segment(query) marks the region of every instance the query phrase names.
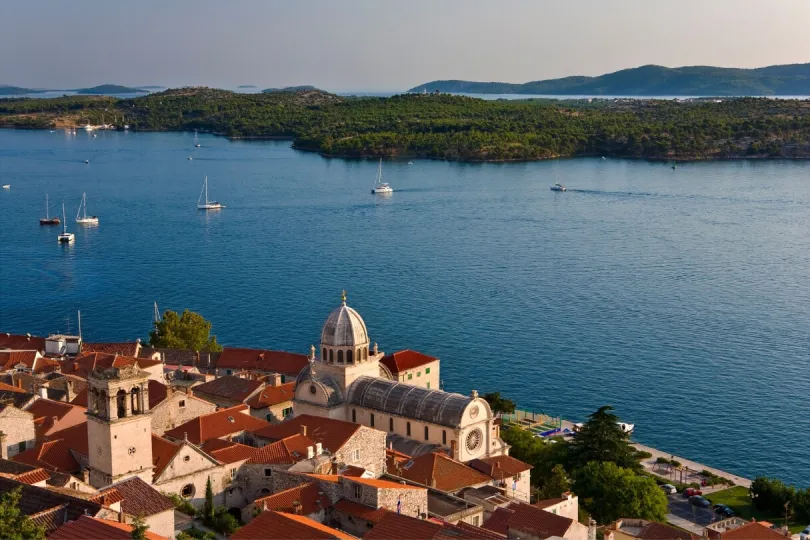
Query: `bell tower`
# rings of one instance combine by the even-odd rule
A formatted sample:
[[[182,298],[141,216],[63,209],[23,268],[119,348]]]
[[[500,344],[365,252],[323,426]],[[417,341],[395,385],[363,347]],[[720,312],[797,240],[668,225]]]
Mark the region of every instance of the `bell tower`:
[[[98,489],[137,475],[151,486],[152,472],[151,418],[149,414],[148,378],[149,374],[141,370],[135,364],[119,368],[95,369],[88,376],[88,451],[90,484]]]

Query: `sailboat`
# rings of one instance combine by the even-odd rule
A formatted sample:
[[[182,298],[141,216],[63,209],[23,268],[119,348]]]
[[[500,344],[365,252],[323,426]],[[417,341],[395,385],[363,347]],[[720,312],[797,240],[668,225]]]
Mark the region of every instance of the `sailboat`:
[[[63,216],[62,215],[63,224],[63,232],[58,235],[58,239],[59,243],[73,243],[75,239],[74,234],[67,232],[65,214],[64,201],[62,204]]]
[[[380,159],[379,163],[377,176],[375,180],[375,183],[371,191],[372,194],[390,194],[394,191],[388,183],[382,182],[382,159]]]
[[[40,219],[40,225],[56,225],[60,224],[60,219],[56,216],[52,218],[49,215],[49,203],[48,196],[46,193],[46,217]]]
[[[197,148],[201,147],[201,146],[198,141],[198,137],[197,130],[195,130],[194,145]]]
[[[76,222],[77,224],[88,225],[95,225],[99,223],[99,220],[97,216],[92,216],[88,217],[86,214],[86,193],[83,193],[82,200],[80,204],[79,210],[77,211]]]
[[[207,176],[206,176],[198,201],[197,210],[216,210],[221,209],[226,207],[220,203],[216,201],[209,201],[208,196],[208,180]],[[203,198],[203,194],[205,198],[205,202],[201,204]]]

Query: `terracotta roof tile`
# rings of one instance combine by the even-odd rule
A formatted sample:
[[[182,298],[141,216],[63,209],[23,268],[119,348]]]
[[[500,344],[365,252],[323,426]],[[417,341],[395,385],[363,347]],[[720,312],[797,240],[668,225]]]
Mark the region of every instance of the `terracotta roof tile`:
[[[60,361],[54,359],[43,357],[41,357],[36,360],[35,369],[33,369],[33,374],[53,373],[59,369],[61,365]]]
[[[181,441],[186,433],[189,441],[195,444],[200,444],[210,439],[223,437],[244,431],[257,431],[270,426],[268,422],[251,416],[242,412],[248,410],[247,406],[243,404],[200,416],[170,430],[166,431],[165,435]]]
[[[460,521],[457,524],[453,525],[444,522],[442,530],[437,538],[448,539],[456,539],[460,538],[471,539],[485,539],[498,540],[506,538],[506,536]]]
[[[498,456],[479,459],[475,459],[469,462],[469,466],[497,480],[514,476],[519,473],[531,470],[533,467],[511,456]]]
[[[252,408],[264,408],[277,405],[288,402],[293,400],[295,389],[295,381],[277,386],[267,386],[257,394],[249,398],[246,403]]]
[[[108,507],[111,505],[122,501],[123,497],[118,490],[113,487],[111,487],[103,491],[95,494],[88,497],[88,500],[101,504]]]
[[[8,459],[0,459],[0,473],[6,474],[12,477],[25,473],[37,470],[38,467],[24,463],[15,461]]]
[[[168,498],[138,477],[132,478],[118,483],[101,493],[105,493],[112,490],[117,491],[123,499],[121,509],[127,514],[134,516],[141,514],[145,517],[147,517],[173,509],[174,506]]]
[[[681,529],[660,523],[654,522],[649,522],[642,527],[638,534],[636,534],[636,538],[644,540],[697,540],[699,537]]]
[[[431,540],[439,536],[443,526],[433,522],[399,514],[393,512],[389,512],[384,515],[364,537],[364,540]]]
[[[248,462],[252,464],[294,464],[307,458],[307,447],[315,445],[315,442],[307,437],[300,434],[295,434],[280,440],[273,442],[255,450],[253,455]]]
[[[108,343],[91,343],[83,342],[81,348],[81,353],[96,352],[105,353],[131,357],[137,357],[140,349],[140,344],[139,340],[134,342]]]
[[[779,540],[777,539],[785,540],[785,536],[763,524],[758,522],[751,522],[729,531],[723,532],[720,536],[721,540]]]
[[[514,502],[506,507],[497,508],[483,524],[483,528],[506,535],[507,529],[544,538],[551,536],[564,537],[574,521],[564,517],[524,503]]]
[[[350,465],[340,471],[340,474],[347,477],[361,477],[366,471],[366,469],[352,465]]]
[[[385,356],[381,359],[381,363],[385,365],[392,373],[398,373],[419,367],[436,361],[439,359],[411,350],[403,350]]]
[[[228,376],[222,376],[214,380],[198,385],[193,388],[194,392],[200,394],[205,394],[220,398],[227,398],[233,401],[242,402],[263,386],[262,382],[255,380],[250,380],[230,375]]]
[[[166,399],[168,392],[167,386],[155,380],[149,379],[148,381],[149,409],[152,409]]]
[[[68,446],[62,439],[55,441],[47,441],[35,447],[15,455],[12,459],[15,461],[44,468],[50,470],[58,470],[71,472],[79,470],[79,464],[71,453]]]
[[[23,350],[19,351],[15,350],[13,351],[0,351],[0,370],[10,370],[19,364],[23,364],[30,369],[33,367],[35,361],[39,355],[37,350]]]
[[[353,540],[355,537],[331,528],[303,516],[295,515],[268,510],[260,514],[249,523],[234,533],[230,538],[234,540],[290,540],[311,539],[315,540],[328,539]]]
[[[283,512],[294,513],[294,503],[299,502],[302,507],[301,511],[302,515],[308,515],[314,513],[332,506],[330,499],[322,494],[320,487],[315,483],[306,483],[268,496],[256,499],[254,503],[257,508]]]
[[[307,426],[307,437],[316,442],[320,442],[324,449],[334,453],[338,452],[361,427],[359,424],[305,414],[289,418],[280,424],[270,425],[258,430],[253,430],[255,436],[271,440],[279,440],[301,432],[301,426]]]
[[[427,488],[409,485],[387,480],[363,478],[352,477],[348,480],[380,489],[398,489],[419,490],[423,490]]]
[[[24,484],[8,479],[0,477],[0,492],[5,492],[20,487],[22,491],[22,496],[19,503],[19,508],[22,514],[29,516],[37,523],[46,526],[46,533],[49,533],[67,520],[75,520],[86,513],[94,515],[102,510],[102,506],[97,503],[77,497],[57,492],[47,488]]]
[[[390,455],[387,461],[388,473],[397,476],[428,486],[434,487],[443,491],[455,492],[465,487],[475,486],[491,482],[492,478],[476,470],[441,453],[429,453],[412,459],[402,460]]]
[[[37,468],[37,469],[17,475],[14,479],[22,483],[29,484],[33,485],[41,482],[46,481],[50,478],[50,474],[46,470],[42,468]]]
[[[73,521],[66,524],[59,528],[48,536],[49,540],[131,540],[131,534],[133,527],[130,525],[104,519],[96,518],[88,516],[81,516],[77,521]],[[148,540],[168,540],[166,537],[153,533],[147,530],[145,535]]]
[[[308,359],[306,355],[280,351],[240,348],[225,347],[216,363],[218,369],[224,368],[254,370],[269,372],[276,372],[286,375],[297,376],[303,368],[308,365]]]
[[[378,523],[390,510],[383,508],[373,508],[345,499],[340,499],[334,506],[334,510],[358,518],[365,520],[372,523]]]
[[[1,382],[0,383],[0,392],[9,392],[13,393],[30,394],[26,390]]]
[[[341,476],[337,475],[314,474],[308,473],[306,476],[317,480],[336,484],[340,483]]]
[[[555,498],[540,500],[533,503],[533,506],[543,509],[548,508],[555,505],[565,501],[568,499],[560,497],[561,498]]]
[[[29,406],[26,410],[32,414],[33,414],[35,419],[40,418],[50,418],[55,416],[61,419],[62,418],[76,408],[80,409],[84,409],[83,407],[79,407],[68,403],[55,401],[46,399],[38,399]]]
[[[53,441],[60,440],[64,440],[68,448],[84,456],[89,456],[88,441],[88,435],[87,420],[82,423],[59,431],[57,431],[47,436],[47,439]]]
[[[152,459],[154,468],[153,471],[153,477],[158,478],[163,471],[168,465],[181,446],[156,435],[152,434]]]
[[[225,441],[220,439],[211,439],[202,445],[200,448],[221,463],[229,464],[251,459],[258,450],[257,448],[229,441]]]
[[[0,333],[0,349],[25,350],[33,349],[44,353],[45,347],[45,339],[46,338],[28,335],[18,335],[7,333]]]

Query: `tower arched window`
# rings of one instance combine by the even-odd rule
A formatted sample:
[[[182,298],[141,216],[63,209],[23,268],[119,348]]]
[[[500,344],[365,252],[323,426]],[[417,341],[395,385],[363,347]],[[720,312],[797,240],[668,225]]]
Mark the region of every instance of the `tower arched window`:
[[[342,350],[338,350],[337,357],[337,362],[340,364],[344,363],[343,362],[343,352]]]
[[[368,359],[368,351],[367,347],[364,347],[363,350],[363,359],[366,360]]]
[[[329,362],[332,363],[334,362],[334,352],[335,351],[331,350],[329,352]]]
[[[138,414],[143,411],[140,411],[140,392],[138,388],[132,388],[130,397],[131,401],[130,406],[132,414]]]
[[[322,355],[321,357],[322,361],[326,362],[327,360],[327,351],[325,347],[322,350]]]
[[[406,424],[406,432],[407,436],[411,437],[411,424],[412,423],[408,422]]]
[[[352,409],[352,422],[355,423],[356,423],[356,409]]]
[[[125,390],[122,389],[117,392],[116,396],[117,416],[118,418],[122,418],[127,416],[126,411],[126,404],[127,394]]]
[[[349,364],[353,363],[353,351],[351,350],[347,350],[346,353],[346,363]]]
[[[375,416],[372,412],[370,415],[370,427],[374,428],[375,426]]]
[[[442,430],[442,444],[446,446],[447,442],[447,435],[446,430]]]
[[[424,438],[426,441],[429,440],[429,430],[428,426],[425,426],[424,429]]]
[[[392,432],[394,431],[394,420],[392,416],[389,420],[389,431]]]
[[[107,418],[109,414],[109,399],[107,393],[101,390],[98,395],[97,402],[97,407],[99,417]]]

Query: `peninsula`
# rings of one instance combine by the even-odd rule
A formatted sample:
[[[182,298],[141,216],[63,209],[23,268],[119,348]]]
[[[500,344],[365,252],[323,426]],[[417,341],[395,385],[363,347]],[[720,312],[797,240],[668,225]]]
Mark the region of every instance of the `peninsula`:
[[[595,77],[575,76],[516,84],[500,82],[478,82],[459,80],[437,80],[414,87],[409,92],[437,91],[452,93],[504,94],[640,96],[757,96],[780,95],[805,96],[810,94],[810,63],[804,64],[778,65],[753,69],[742,69],[705,66],[694,66],[671,68],[655,65],[648,65],[619,71]]]
[[[147,93],[147,91],[141,88],[129,87],[111,84],[103,84],[95,87],[78,89],[75,91],[79,94],[108,95],[120,94],[139,93]]]
[[[452,95],[402,95],[385,98],[346,98],[318,90],[306,90],[264,93],[241,93],[205,88],[183,88],[127,99],[104,96],[69,96],[51,99],[0,99],[0,127],[55,129],[102,123],[103,113],[138,131],[205,131],[232,138],[290,138],[295,148],[334,157],[417,157],[464,161],[538,160],[561,157],[602,156],[672,160],[763,158],[810,158],[810,100],[754,98],[687,100],[484,100]]]

